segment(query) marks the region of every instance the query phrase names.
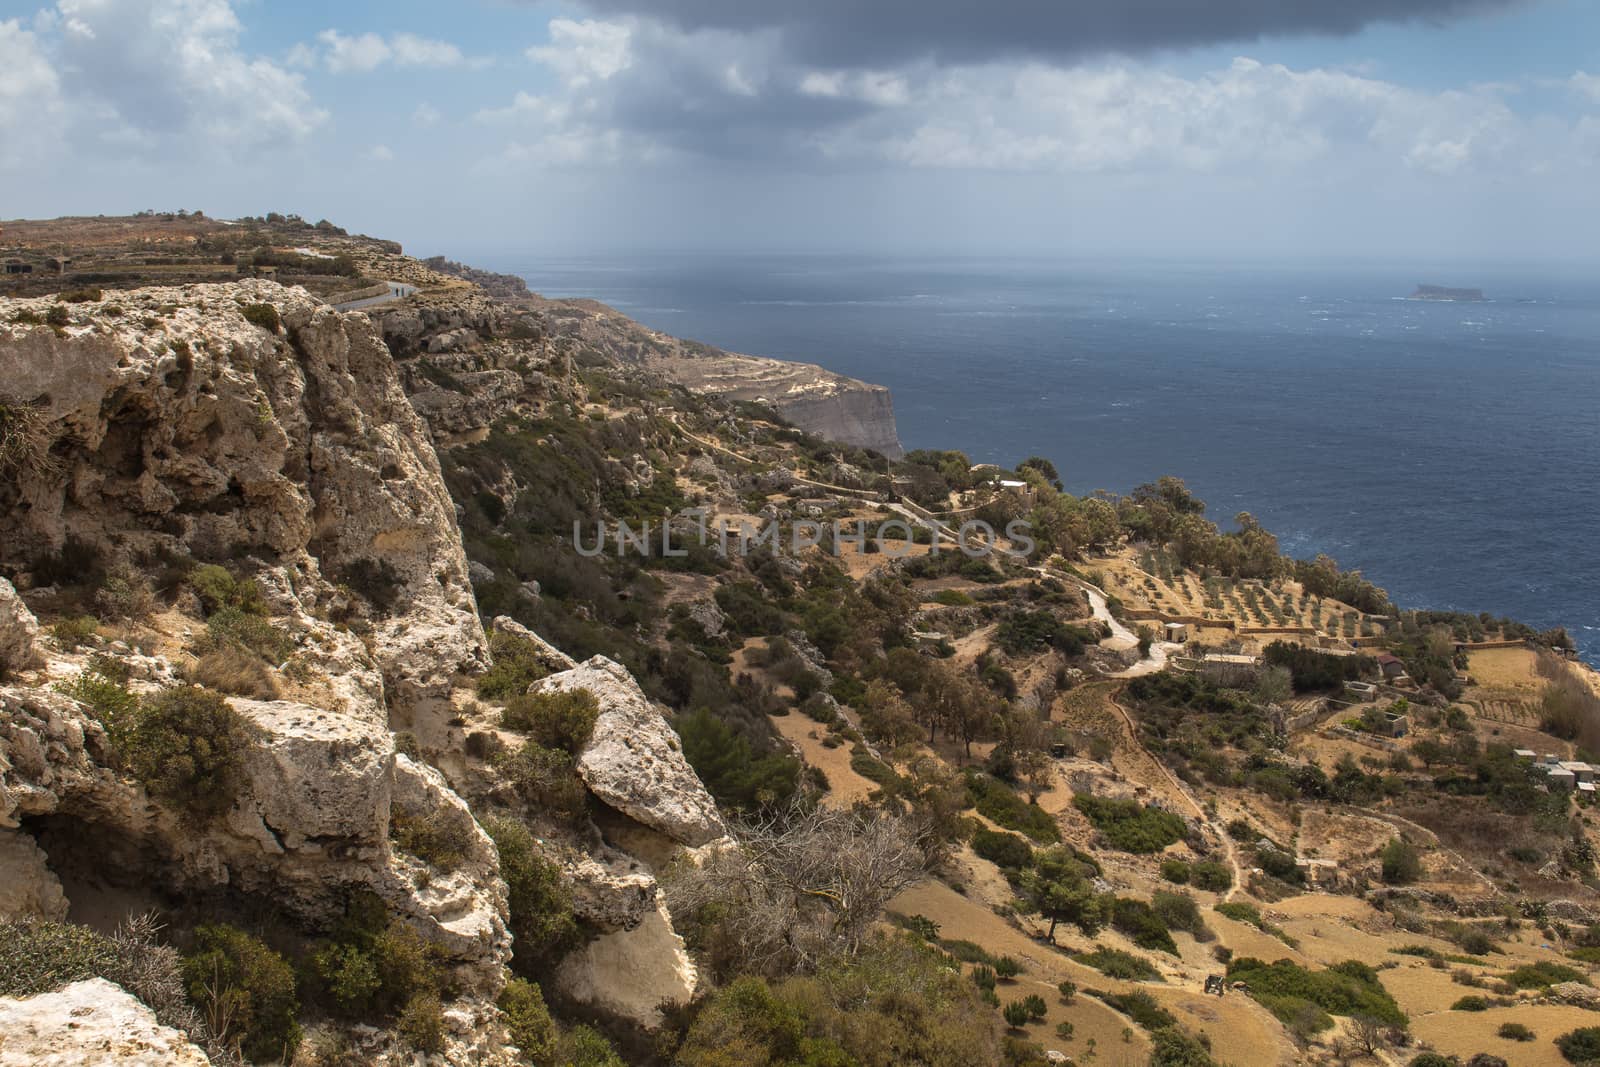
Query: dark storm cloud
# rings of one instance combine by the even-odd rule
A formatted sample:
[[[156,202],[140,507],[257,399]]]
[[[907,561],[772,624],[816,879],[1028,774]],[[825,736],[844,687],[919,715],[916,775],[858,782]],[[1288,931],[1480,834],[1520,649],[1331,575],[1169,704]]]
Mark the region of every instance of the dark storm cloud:
[[[591,12],[606,15],[628,14],[658,19],[688,30],[715,29],[738,31],[778,29],[796,59],[825,66],[844,67],[928,57],[948,62],[973,62],[1020,56],[1067,59],[1108,52],[1135,53],[1158,49],[1248,41],[1271,35],[1340,35],[1353,33],[1372,23],[1414,20],[1445,21],[1484,11],[1507,8],[1527,0],[582,0]]]

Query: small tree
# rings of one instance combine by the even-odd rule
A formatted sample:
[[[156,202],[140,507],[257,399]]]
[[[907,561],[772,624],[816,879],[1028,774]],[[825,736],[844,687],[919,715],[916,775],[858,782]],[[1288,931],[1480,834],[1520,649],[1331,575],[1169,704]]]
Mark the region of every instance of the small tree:
[[[1008,1002],[1003,1008],[1002,1015],[1008,1025],[1014,1029],[1022,1030],[1032,1018],[1028,1006],[1021,1000]]]
[[[1351,1036],[1360,1049],[1367,1055],[1375,1055],[1384,1045],[1384,1022],[1369,1014],[1357,1014],[1351,1018]]]
[[[1381,856],[1382,876],[1384,882],[1393,885],[1402,885],[1414,883],[1421,875],[1421,864],[1416,848],[1401,838],[1393,838],[1384,848]]]
[[[1069,1004],[1073,1003],[1077,990],[1077,984],[1069,980],[1064,980],[1058,983],[1057,989],[1063,1004]]]

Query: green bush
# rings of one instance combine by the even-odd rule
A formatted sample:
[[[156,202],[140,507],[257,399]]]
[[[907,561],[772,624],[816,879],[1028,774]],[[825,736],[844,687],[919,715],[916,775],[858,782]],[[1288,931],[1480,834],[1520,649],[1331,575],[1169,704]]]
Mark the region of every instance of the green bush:
[[[250,740],[251,727],[221,695],[194,685],[164,690],[143,702],[127,734],[121,756],[129,769],[153,796],[200,818],[219,815],[231,806],[238,789],[243,754]]]
[[[1143,958],[1121,950],[1102,946],[1089,953],[1078,954],[1073,957],[1076,961],[1099,971],[1109,977],[1122,980],[1137,981],[1155,980],[1161,977],[1160,970]]]
[[[575,756],[589,740],[600,711],[597,699],[586,688],[524,694],[512,697],[501,715],[501,726],[506,729],[528,734],[534,742],[545,748],[563,750]]]
[[[1023,837],[1009,833],[980,829],[972,837],[971,844],[976,855],[1006,869],[1021,869],[1032,865],[1033,858],[1033,848]]]
[[[510,925],[514,938],[519,969],[557,960],[579,940],[579,930],[572,908],[572,900],[556,864],[544,858],[529,830],[520,821],[492,815],[483,821],[483,827],[494,842],[499,853],[501,873],[507,884]]]
[[[123,564],[115,567],[104,577],[95,593],[95,606],[102,616],[117,619],[141,620],[147,618],[155,608],[155,596],[148,579],[132,567]]]
[[[1393,885],[1404,885],[1414,883],[1421,875],[1421,864],[1416,848],[1409,843],[1399,838],[1393,838],[1384,848],[1381,855],[1382,877],[1384,882]]]
[[[442,1051],[444,1046],[444,1023],[440,998],[435,992],[423,992],[413,996],[402,1008],[396,1029],[411,1048],[424,1053],[434,1053]]]
[[[1195,899],[1185,893],[1157,890],[1152,895],[1151,908],[1155,914],[1169,929],[1180,930],[1200,938],[1206,928]]]
[[[1112,926],[1125,934],[1140,948],[1166,952],[1175,956],[1179,954],[1175,943],[1165,924],[1149,903],[1129,898],[1116,898],[1112,914]]]
[[[1022,1000],[1008,1002],[1003,1009],[1003,1017],[1009,1026],[1016,1029],[1023,1029],[1031,1018],[1029,1008]]]
[[[1000,956],[993,964],[996,975],[1003,980],[1013,980],[1023,972],[1023,967],[1015,958],[1008,956]]]
[[[104,657],[94,657],[88,666],[69,682],[56,683],[59,691],[88,706],[105,730],[114,750],[125,751],[129,735],[137,719],[139,708],[138,698],[125,686],[126,678],[111,677],[106,671],[115,671],[114,661],[104,661]]]
[[[1035,804],[1030,804],[1001,782],[989,775],[972,772],[967,777],[969,798],[979,813],[1003,828],[1020,832],[1040,843],[1050,844],[1060,841],[1060,833],[1053,816]]]
[[[1036,994],[1030,994],[1023,999],[1023,1003],[1028,1012],[1029,1018],[1036,1021],[1044,1018],[1048,1012],[1048,1005],[1042,997]]]
[[[742,812],[782,807],[794,797],[799,787],[800,762],[793,757],[779,752],[757,752],[746,737],[705,707],[677,717],[672,722],[682,741],[684,755],[718,803]]]
[[[84,615],[60,619],[51,627],[51,633],[66,650],[73,651],[95,641],[101,621],[93,616]]]
[[[521,978],[514,978],[507,982],[497,1002],[498,1007],[505,1013],[507,1028],[512,1043],[519,1049],[522,1062],[541,1066],[551,1062],[555,1052],[558,1034],[556,1025],[549,1012],[539,986]]]
[[[527,639],[511,633],[495,630],[490,633],[489,640],[492,665],[490,669],[478,677],[476,684],[478,694],[486,700],[503,701],[524,694],[531,685],[548,674],[541,661],[537,646]]]
[[[513,787],[524,804],[563,819],[573,818],[585,811],[587,792],[577,775],[573,755],[563,750],[547,749],[530,740],[514,751],[506,750],[494,755],[491,761],[498,772]]]
[[[454,812],[445,809],[419,812],[412,812],[396,807],[391,814],[390,835],[399,848],[443,872],[453,871],[465,861],[470,850],[473,836],[469,825]]]
[[[1555,1039],[1556,1044],[1563,1057],[1573,1064],[1588,1065],[1600,1061],[1600,1027],[1586,1027],[1573,1030]]]
[[[1501,1038],[1523,1042],[1530,1042],[1536,1039],[1536,1033],[1524,1024],[1513,1022],[1506,1022],[1499,1027],[1497,1033]]]
[[[246,650],[277,666],[287,660],[296,647],[294,638],[287,632],[263,616],[232,606],[222,608],[208,617],[207,624],[209,648],[225,648],[231,646]]]
[[[1149,1067],[1218,1067],[1203,1040],[1197,1039],[1174,1026],[1157,1028],[1152,1034],[1153,1044]]]
[[[627,1067],[626,1063],[617,1053],[605,1036],[588,1026],[578,1024],[562,1038],[559,1048],[559,1063],[564,1067]]]
[[[1117,994],[1094,991],[1090,992],[1107,1004],[1129,1016],[1136,1023],[1148,1031],[1154,1031],[1177,1025],[1177,1019],[1165,1009],[1148,993],[1141,990]]]
[[[1555,984],[1570,982],[1588,984],[1588,979],[1584,973],[1573,968],[1547,960],[1542,960],[1535,963],[1522,966],[1504,976],[1506,982],[1518,989],[1545,989]]]
[[[1329,1015],[1369,1015],[1388,1025],[1403,1026],[1407,1024],[1406,1016],[1382,985],[1374,969],[1358,961],[1346,961],[1319,971],[1310,971],[1286,959],[1270,964],[1245,956],[1231,961],[1227,972],[1230,980],[1246,982],[1251,996],[1284,1022],[1289,1023],[1308,1008]],[[1331,1024],[1324,1018],[1319,1030]]]
[[[1206,860],[1195,863],[1191,870],[1191,882],[1198,889],[1213,892],[1224,892],[1231,888],[1234,880],[1232,870],[1228,864],[1217,861]]]
[[[1450,1010],[1469,1012],[1480,1012],[1488,1010],[1491,1006],[1490,1002],[1482,996],[1468,995],[1460,998],[1452,1004]]]
[[[356,1019],[369,1019],[373,1016],[392,1017],[403,1012],[419,996],[442,994],[445,982],[440,949],[426,942],[408,922],[390,913],[380,898],[363,890],[350,897],[343,914],[329,938],[310,955],[307,984],[325,1007]]]
[[[1161,877],[1171,883],[1181,885],[1188,884],[1192,875],[1191,865],[1185,861],[1175,858],[1170,858],[1162,861],[1160,868]]]
[[[1134,853],[1152,853],[1160,851],[1184,837],[1186,826],[1182,818],[1170,812],[1144,806],[1131,799],[1112,799],[1080,794],[1073,798],[1074,805],[1106,838],[1113,848]]]
[[[183,962],[183,977],[189,997],[211,1020],[227,1023],[219,1037],[238,1044],[245,1057],[252,1061],[284,1062],[292,1057],[302,1035],[296,1019],[299,1007],[294,972],[288,962],[259,939],[235,927],[223,924],[202,926],[195,930],[196,948]]]
[[[204,611],[208,616],[226,608],[231,608],[253,615],[267,615],[267,607],[259,586],[253,579],[238,578],[221,566],[205,563],[190,571],[186,580],[189,587],[200,600]]]
[[[247,321],[273,334],[277,334],[281,327],[281,319],[277,308],[269,303],[254,303],[244,305],[241,309],[241,313]]]
[[[1063,1004],[1070,1004],[1074,1001],[1077,990],[1077,984],[1069,980],[1063,980],[1057,984],[1058,993]]]

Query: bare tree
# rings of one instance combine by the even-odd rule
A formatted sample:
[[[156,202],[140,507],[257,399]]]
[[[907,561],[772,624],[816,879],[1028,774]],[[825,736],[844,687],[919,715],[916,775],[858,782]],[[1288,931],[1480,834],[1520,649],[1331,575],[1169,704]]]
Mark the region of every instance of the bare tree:
[[[1368,1014],[1359,1014],[1352,1017],[1350,1031],[1352,1038],[1364,1054],[1371,1056],[1376,1054],[1384,1045],[1384,1025],[1380,1019]]]
[[[717,963],[738,970],[775,974],[811,970],[826,956],[855,954],[892,897],[923,878],[926,864],[923,827],[911,819],[879,812],[796,807],[735,828],[735,843],[697,866],[675,870],[667,880],[668,903],[675,915],[714,918],[715,929],[706,931]]]

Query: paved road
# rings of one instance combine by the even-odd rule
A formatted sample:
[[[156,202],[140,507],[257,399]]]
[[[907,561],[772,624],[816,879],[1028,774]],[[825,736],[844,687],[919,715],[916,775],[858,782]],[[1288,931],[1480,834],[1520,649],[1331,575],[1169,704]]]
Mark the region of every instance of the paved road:
[[[389,291],[381,295],[333,305],[340,312],[356,310],[379,305],[405,298],[417,292],[417,287],[391,281],[386,283],[389,287]]]

